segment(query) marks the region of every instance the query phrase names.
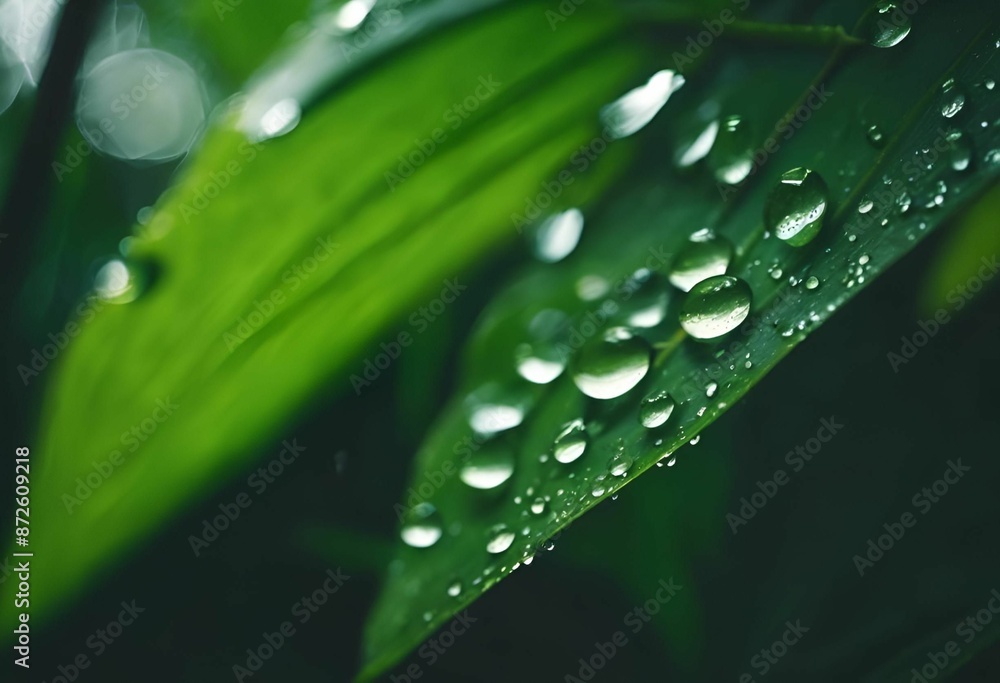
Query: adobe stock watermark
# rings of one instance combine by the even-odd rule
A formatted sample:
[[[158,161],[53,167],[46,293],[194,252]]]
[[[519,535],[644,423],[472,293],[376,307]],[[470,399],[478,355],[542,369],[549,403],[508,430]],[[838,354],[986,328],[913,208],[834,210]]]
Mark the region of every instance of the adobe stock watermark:
[[[675,71],[682,74],[685,68],[693,64],[725,31],[727,27],[738,19],[738,14],[731,9],[726,8],[721,11],[716,19],[707,19],[701,22],[704,29],[696,34],[688,36],[683,53],[675,51],[672,56]],[[732,4],[736,6],[739,12],[744,12],[750,5],[750,0],[731,0]]]
[[[435,636],[430,638],[418,649],[417,654],[424,663],[411,663],[401,675],[390,674],[390,682],[395,683],[412,683],[420,678],[426,673],[425,668],[433,665],[454,645],[458,638],[466,633],[471,625],[475,623],[477,619],[468,615],[468,610],[463,610],[452,619],[447,626],[442,628]]]
[[[945,297],[950,307],[939,308],[929,320],[918,320],[917,325],[919,329],[900,338],[901,345],[898,352],[891,351],[887,353],[887,360],[893,372],[898,374],[900,367],[907,364],[940,332],[941,328],[952,320],[952,313],[962,311],[982,289],[987,281],[991,281],[1000,269],[996,254],[989,258],[983,257],[977,273],[962,283],[951,289]]]
[[[404,155],[400,155],[395,170],[384,172],[384,177],[391,193],[408,179],[437,152],[440,146],[448,140],[449,132],[443,127],[435,127],[427,138],[414,139],[414,149]],[[480,76],[472,94],[447,109],[442,116],[443,121],[452,132],[457,130],[488,100],[503,86],[491,74],[487,76]]]
[[[439,295],[411,313],[407,321],[414,332],[404,330],[388,343],[382,342],[379,347],[380,351],[376,356],[365,358],[362,374],[351,374],[350,381],[356,395],[360,396],[363,390],[373,384],[392,364],[402,354],[403,350],[411,345],[417,336],[426,331],[432,323],[441,317],[449,305],[453,304],[461,294],[467,289],[467,285],[460,284],[457,278],[451,278],[444,281],[444,285]]]
[[[798,108],[787,114],[776,124],[772,134],[766,139],[763,145],[750,152],[747,159],[750,167],[745,176],[735,183],[717,182],[717,188],[724,202],[732,195],[738,192],[741,187],[781,149],[782,145],[793,137],[829,99],[835,94],[827,89],[826,83],[811,87],[809,94]]]
[[[909,511],[902,513],[898,520],[883,523],[882,528],[885,532],[874,538],[868,538],[864,555],[856,554],[852,557],[852,561],[860,576],[864,576],[865,572],[869,570],[903,539],[907,531],[916,526],[921,517],[929,513],[938,502],[971,470],[971,466],[962,465],[962,458],[947,461],[947,468],[939,479],[935,480],[931,485],[922,489],[912,497],[911,504],[920,513],[920,517]]]
[[[252,677],[297,633],[296,624],[300,626],[307,623],[351,577],[347,575],[338,567],[335,571],[328,568],[325,574],[326,578],[320,586],[309,594],[303,596],[291,606],[290,611],[295,620],[290,619],[281,622],[274,632],[263,632],[260,644],[253,648],[246,648],[247,657],[243,665],[233,664],[232,671],[238,683]]]
[[[629,634],[635,637],[684,587],[674,583],[673,577],[666,580],[662,579],[658,580],[658,588],[651,597],[625,614],[622,621],[628,632],[624,629],[617,630],[610,635],[607,641],[594,642],[594,650],[592,654],[578,659],[576,674],[568,673],[564,675],[564,683],[581,683],[593,680],[601,670],[605,668],[621,649],[629,643]]]
[[[913,675],[909,683],[930,683],[947,671],[951,665],[956,664],[962,653],[962,642],[966,645],[970,644],[988,627],[994,622],[996,616],[1000,616],[1000,592],[995,588],[990,591],[990,598],[984,606],[958,623],[955,629],[956,640],[951,640],[944,644],[941,650],[926,653],[926,662],[918,667],[913,667],[909,672]]]
[[[187,540],[195,557],[200,557],[203,550],[207,548],[240,517],[243,511],[251,506],[255,496],[260,496],[280,477],[284,474],[286,467],[293,465],[306,450],[305,446],[298,445],[294,437],[291,442],[284,440],[280,452],[265,465],[260,467],[247,478],[246,482],[252,493],[244,491],[236,495],[233,501],[218,504],[219,514],[209,519],[203,519],[200,533],[189,535]]]
[[[810,629],[800,624],[801,620],[797,619],[793,624],[790,620],[785,622],[785,629],[779,637],[767,647],[763,648],[751,658],[750,665],[757,673],[758,677],[762,677],[768,674],[772,669],[790,650],[795,645],[800,642],[802,638]],[[755,683],[757,679],[750,673],[743,673],[739,679],[739,683]]]
[[[119,124],[127,119],[146,99],[154,91],[170,76],[170,72],[163,68],[162,64],[155,64],[147,67],[141,80],[130,88],[124,90],[108,102],[108,116],[101,117],[98,128],[82,130],[84,139],[73,145],[66,145],[63,162],[53,161],[52,166],[57,182],[61,183],[66,176],[81,165],[84,159],[92,153],[95,147],[100,147],[105,137],[113,134]]]
[[[726,513],[726,519],[734,536],[779,493],[780,488],[789,484],[793,478],[783,468],[779,468],[762,483],[759,479],[756,483],[757,490],[748,497],[744,496],[739,499],[741,504],[736,513]],[[794,473],[801,472],[833,437],[844,429],[844,425],[838,422],[835,416],[822,419],[815,435],[786,453],[784,459]]]
[[[84,644],[88,650],[79,653],[66,664],[59,664],[56,668],[57,674],[41,683],[73,683],[81,676],[82,672],[91,666],[94,658],[101,656],[124,634],[126,628],[132,625],[146,609],[136,604],[136,600],[120,602],[121,608],[116,617],[87,637]]]
[[[74,508],[78,507],[108,480],[127,460],[124,450],[133,455],[180,406],[167,399],[156,399],[154,410],[145,418],[120,435],[121,450],[116,449],[111,451],[105,460],[91,461],[92,471],[81,477],[76,478],[76,487],[72,493],[63,493],[61,499],[68,514],[74,514]]]
[[[236,151],[239,157],[231,159],[220,169],[209,173],[209,179],[201,183],[196,189],[193,198],[186,202],[181,203],[179,208],[180,214],[186,224],[209,207],[212,201],[221,195],[234,179],[244,171],[247,165],[253,162],[258,156],[260,151],[264,146],[264,142],[257,142],[243,141],[238,145]]]
[[[281,286],[273,289],[261,299],[254,299],[252,311],[238,319],[233,327],[223,333],[222,339],[230,353],[247,340],[270,319],[282,305],[286,303],[286,295],[299,289],[339,247],[339,243],[333,241],[328,237],[318,237],[314,240],[317,246],[313,248],[312,254],[306,257],[300,262],[286,269],[281,275]]]

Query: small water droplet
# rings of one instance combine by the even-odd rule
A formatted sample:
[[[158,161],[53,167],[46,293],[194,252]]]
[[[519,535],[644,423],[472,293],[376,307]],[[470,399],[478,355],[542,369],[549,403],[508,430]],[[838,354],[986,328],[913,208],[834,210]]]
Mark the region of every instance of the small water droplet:
[[[822,226],[827,207],[828,191],[826,184],[817,172],[805,168],[796,168],[782,174],[780,181],[770,194],[765,205],[764,215],[766,227],[774,232],[778,238],[786,241],[793,246],[802,246],[813,240]]]
[[[709,231],[697,231],[680,251],[672,264],[669,276],[670,283],[686,293],[697,283],[710,277],[725,274],[733,257],[734,250],[730,241]]]
[[[969,168],[973,155],[973,149],[968,137],[958,130],[952,130],[947,133],[946,138],[949,147],[952,169],[959,172],[964,171]]]
[[[718,121],[711,121],[702,131],[702,132],[687,145],[680,150],[676,156],[676,163],[679,168],[687,168],[698,162],[709,154],[715,142],[720,127]]]
[[[643,426],[650,429],[658,427],[664,424],[670,417],[676,405],[674,400],[667,391],[658,391],[647,396],[641,401],[640,408],[640,421]]]
[[[546,503],[544,499],[539,497],[534,500],[531,504],[530,509],[532,513],[536,515],[540,515],[544,513],[546,508]]]
[[[898,44],[911,32],[911,23],[908,14],[894,3],[883,0],[877,3],[873,10],[867,14],[862,22],[860,33],[872,46],[880,48],[889,48]]]
[[[465,404],[469,426],[478,433],[488,435],[507,430],[517,426],[522,422],[531,402],[531,395],[517,388],[505,386],[492,381],[466,396]]]
[[[710,398],[714,396],[718,389],[718,383],[713,381],[706,386],[706,396]]]
[[[663,320],[666,314],[668,299],[666,283],[660,275],[644,268],[636,272],[625,281],[624,285],[617,289],[623,301],[621,311],[626,325],[633,327],[646,328],[656,327]]]
[[[941,111],[942,115],[947,118],[952,118],[960,112],[964,106],[966,100],[964,92],[953,78],[947,80],[942,86],[942,99]]]
[[[417,548],[425,548],[433,545],[442,537],[442,528],[440,515],[432,504],[423,501],[410,509],[406,514],[403,520],[400,533],[402,539],[407,545]]]
[[[884,143],[884,135],[879,126],[873,125],[866,130],[866,137],[870,144],[871,144],[877,148],[881,148]]]
[[[650,364],[650,346],[643,338],[634,336],[628,329],[619,327],[610,329],[598,338],[586,344],[580,351],[575,359],[572,372],[574,382],[581,391],[588,396],[599,399],[613,399],[625,394],[637,385],[647,374]]]
[[[490,490],[498,487],[510,479],[514,472],[515,460],[513,451],[501,443],[495,442],[488,442],[472,453],[463,465],[460,471],[460,478],[464,483],[473,488],[483,490]]]
[[[450,583],[447,589],[447,594],[451,597],[457,597],[461,594],[462,590],[462,584],[460,580],[455,580],[451,583]]]
[[[867,264],[870,260],[870,259],[869,255],[865,254],[863,254],[859,257],[858,261],[859,265],[863,265]]]
[[[512,544],[515,539],[516,534],[508,529],[506,525],[500,524],[490,529],[486,550],[491,554],[498,554],[507,550]]]
[[[874,202],[870,198],[866,196],[860,201],[858,208],[858,212],[862,214],[866,214],[870,212],[874,206]]]
[[[693,437],[689,442],[690,445],[693,446],[697,445],[700,441],[701,439],[701,435],[700,435]]]
[[[608,463],[608,470],[611,475],[617,477],[621,477],[626,475],[633,462],[632,458],[627,454],[624,441],[620,438]]]
[[[806,280],[805,285],[806,289],[813,290],[817,288],[820,284],[820,280],[815,276],[811,276]]]
[[[697,339],[715,339],[737,328],[749,316],[752,299],[752,291],[744,281],[732,276],[724,275],[710,278],[699,283],[690,291],[680,310],[680,323],[687,333]]]
[[[553,451],[554,457],[558,462],[566,464],[575,461],[585,452],[588,442],[588,437],[586,427],[582,419],[575,419],[564,425],[554,442]]]

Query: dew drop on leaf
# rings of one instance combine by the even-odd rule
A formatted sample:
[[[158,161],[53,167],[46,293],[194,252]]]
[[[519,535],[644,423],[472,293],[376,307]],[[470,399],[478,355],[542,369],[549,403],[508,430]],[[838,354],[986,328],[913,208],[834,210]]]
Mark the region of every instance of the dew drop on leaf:
[[[727,184],[734,185],[741,183],[750,173],[753,167],[753,159],[752,154],[754,142],[749,126],[744,122],[743,117],[736,115],[723,119],[714,145],[709,155],[709,162],[713,169],[716,179]]]
[[[617,477],[621,477],[626,475],[633,462],[632,458],[627,454],[624,441],[620,438],[615,446],[608,464],[608,470],[611,475]]]
[[[103,265],[95,276],[94,285],[95,294],[103,301],[114,304],[126,304],[134,301],[146,291],[151,283],[152,275],[151,269],[137,262],[119,259],[112,259]]]
[[[623,299],[628,299],[621,305],[621,313],[624,318],[624,323],[630,327],[647,328],[654,327],[660,323],[666,315],[668,296],[666,283],[660,275],[644,268],[636,272],[626,280],[620,291]]]
[[[882,148],[884,141],[884,135],[878,125],[871,125],[866,132],[866,137],[870,144],[871,144],[877,148]]]
[[[577,418],[564,425],[554,442],[553,455],[558,462],[565,464],[573,462],[583,455],[587,447],[588,439],[586,427],[582,419]]]
[[[861,26],[861,34],[872,46],[880,48],[889,48],[898,44],[911,32],[911,23],[908,15],[895,3],[883,0],[877,3],[873,11],[866,16]]]
[[[941,108],[942,115],[946,118],[952,118],[960,112],[964,106],[966,99],[964,91],[953,78],[947,80],[942,86],[942,94],[943,98]]]
[[[767,199],[764,211],[765,227],[774,232],[776,236],[794,246],[802,246],[813,240],[822,226],[828,203],[828,190],[826,184],[817,172],[801,167],[785,172]]]
[[[647,396],[641,401],[640,408],[640,423],[645,427],[650,429],[658,427],[662,425],[669,419],[676,405],[674,400],[667,391],[657,391]]]
[[[690,291],[680,310],[680,322],[685,331],[694,338],[704,340],[717,338],[737,328],[749,316],[752,299],[752,292],[749,286],[742,280],[732,276],[725,275],[711,278],[701,282]]]
[[[461,594],[462,590],[462,584],[460,580],[456,580],[449,584],[447,590],[447,594],[452,597],[457,597]]]
[[[513,531],[510,531],[506,525],[500,524],[490,528],[486,549],[491,554],[498,554],[507,550],[512,544],[515,539],[516,535]]]
[[[578,244],[584,224],[584,216],[578,209],[573,208],[549,217],[540,224],[533,232],[533,252],[540,261],[547,263],[554,263],[563,259],[571,253]]]
[[[508,481],[513,474],[515,462],[513,451],[499,442],[488,442],[475,451],[463,465],[460,471],[460,478],[464,483],[473,488],[483,490],[488,490],[496,488]]]
[[[650,366],[650,346],[643,338],[635,336],[626,328],[616,327],[608,330],[598,338],[586,344],[575,358],[572,371],[573,379],[577,387],[588,396],[599,399],[612,399],[623,395],[636,386],[646,375]]]
[[[402,539],[407,545],[417,548],[425,548],[434,545],[442,536],[441,516],[432,504],[422,501],[407,512],[402,523],[400,534]]]
[[[718,236],[707,230],[702,230],[693,234],[690,239],[677,255],[671,267],[669,278],[672,285],[687,293],[697,283],[710,277],[725,274],[733,257],[733,246],[726,238]]]

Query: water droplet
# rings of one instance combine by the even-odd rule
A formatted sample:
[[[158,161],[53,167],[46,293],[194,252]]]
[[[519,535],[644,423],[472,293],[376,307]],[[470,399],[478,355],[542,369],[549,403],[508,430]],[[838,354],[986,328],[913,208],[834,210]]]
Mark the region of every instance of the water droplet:
[[[992,79],[986,79],[983,83],[983,85],[986,89],[991,91],[994,90],[995,86],[996,85],[994,80]]]
[[[591,494],[594,498],[599,497],[605,494],[607,489],[602,483],[596,483],[592,489]]]
[[[477,433],[488,435],[507,430],[517,426],[521,423],[531,403],[531,395],[514,387],[506,387],[498,383],[488,383],[471,393],[464,401],[469,424]]]
[[[507,550],[512,544],[515,539],[516,534],[508,529],[505,525],[500,524],[491,528],[486,548],[490,554],[498,554]]]
[[[469,457],[463,465],[460,471],[460,477],[463,482],[472,488],[486,490],[497,488],[510,479],[513,474],[515,462],[514,454],[509,448],[497,442],[488,442],[482,446]]]
[[[668,301],[667,285],[662,276],[644,267],[632,274],[617,290],[623,302],[620,311],[620,317],[629,327],[650,328],[659,324],[665,318]]]
[[[530,509],[533,514],[539,515],[543,514],[546,508],[546,503],[544,499],[539,497],[534,500],[531,505]]]
[[[942,85],[942,92],[943,98],[941,108],[942,115],[947,118],[952,118],[961,111],[965,103],[965,93],[952,77]]]
[[[731,185],[739,184],[749,175],[753,168],[753,159],[752,155],[754,143],[752,132],[740,116],[730,116],[722,120],[715,144],[709,155],[709,162],[713,169],[716,179]]]
[[[863,265],[867,264],[870,260],[870,259],[869,255],[865,254],[863,254],[859,257],[858,261],[859,265]]]
[[[576,460],[586,451],[588,440],[586,427],[582,419],[575,419],[565,425],[555,439],[553,450],[553,455],[558,462],[566,464]]]
[[[805,285],[806,289],[813,290],[817,288],[820,284],[820,280],[815,276],[811,276],[806,280]]]
[[[407,545],[417,548],[425,548],[434,545],[442,536],[441,518],[435,507],[429,503],[422,502],[410,509],[405,516],[401,528],[400,534],[402,539]]]
[[[701,435],[700,435],[693,437],[689,442],[690,445],[693,446],[697,445],[700,441],[701,439]]]
[[[460,580],[455,580],[447,587],[447,594],[452,597],[457,597],[461,594],[462,590],[462,584]]]
[[[285,135],[293,130],[300,123],[302,112],[300,103],[293,98],[285,98],[275,103],[265,111],[258,124],[256,130],[251,132],[250,137],[256,142],[261,142]]]
[[[140,48],[122,51],[101,60],[83,78],[76,108],[76,120],[81,133],[91,146],[101,152],[120,159],[158,163],[177,158],[188,152],[201,133],[206,120],[206,99],[201,81],[192,67],[174,55],[157,49]],[[127,116],[113,115],[116,106],[123,108]],[[123,104],[123,94],[129,94],[127,110]],[[114,124],[109,132],[106,122],[113,118]]]
[[[718,383],[713,381],[706,386],[706,396],[710,398],[714,396],[718,388]]]
[[[884,135],[879,126],[873,125],[866,130],[866,135],[868,142],[877,148],[881,148],[884,143]]]
[[[908,14],[901,9],[893,2],[881,1],[876,4],[875,8],[865,16],[860,29],[861,34],[872,46],[880,48],[889,48],[898,44],[911,32],[911,23]]]
[[[584,225],[584,216],[578,209],[573,208],[549,217],[534,230],[533,250],[536,257],[541,261],[547,263],[554,263],[563,259],[571,253],[578,244]]]
[[[733,257],[734,250],[730,240],[707,231],[696,232],[677,255],[671,267],[669,278],[672,285],[687,293],[697,283],[710,277],[725,274]]]
[[[598,338],[586,344],[576,356],[572,373],[575,384],[585,395],[599,399],[610,399],[619,397],[635,387],[647,374],[650,364],[650,346],[644,339],[635,336],[625,328],[617,327],[608,330]]]
[[[973,156],[973,151],[972,146],[967,136],[963,135],[961,131],[956,130],[952,130],[947,133],[946,138],[949,148],[951,159],[951,165],[953,170],[961,172],[967,170],[970,164]]]
[[[600,120],[612,138],[623,138],[633,134],[647,125],[665,104],[673,93],[683,86],[685,78],[671,70],[661,70],[654,74],[646,84],[630,91],[614,102],[602,108],[600,112]]]
[[[535,342],[519,344],[515,351],[515,356],[517,371],[525,379],[536,384],[548,384],[561,375],[566,365],[566,358],[555,343]]]
[[[632,464],[633,460],[626,452],[624,441],[620,438],[608,463],[608,470],[611,475],[617,477],[625,476]]]
[[[724,275],[710,278],[699,283],[690,291],[681,308],[680,315],[680,323],[687,333],[697,339],[715,339],[737,328],[749,316],[752,299],[752,291],[744,281],[732,276]]]
[[[874,206],[874,202],[870,198],[866,196],[860,201],[858,208],[858,212],[862,214],[866,214],[870,212]]]
[[[764,215],[766,227],[774,232],[778,238],[786,241],[793,246],[802,246],[814,239],[822,226],[827,206],[828,188],[818,173],[806,168],[795,168],[783,174],[779,183],[770,194],[765,205]]]
[[[667,391],[659,391],[646,396],[642,401],[640,405],[640,421],[643,426],[650,429],[658,427],[662,425],[669,419],[676,405],[674,400]]]
[[[151,278],[150,269],[142,266],[139,262],[126,261],[121,259],[112,259],[103,265],[95,276],[94,285],[95,294],[105,302],[116,304],[125,304],[134,301],[148,288]]]

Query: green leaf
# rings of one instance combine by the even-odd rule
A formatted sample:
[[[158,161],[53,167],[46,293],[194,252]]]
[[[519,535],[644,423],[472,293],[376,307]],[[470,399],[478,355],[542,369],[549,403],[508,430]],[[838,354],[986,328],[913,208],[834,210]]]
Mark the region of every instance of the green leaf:
[[[35,452],[41,462],[32,479],[32,547],[37,555],[62,559],[40,564],[33,573],[33,588],[46,597],[33,605],[33,618],[43,618],[188,502],[244,462],[319,390],[364,389],[345,377],[364,370],[359,357],[378,350],[379,334],[416,305],[436,295],[471,263],[517,237],[508,219],[575,150],[598,133],[593,111],[633,83],[643,48],[624,37],[614,16],[600,11],[552,33],[537,3],[495,9],[457,23],[433,22],[427,40],[412,41],[368,70],[338,81],[296,82],[303,92],[324,90],[328,96],[317,102],[303,99],[304,116],[294,132],[258,144],[236,130],[233,115],[224,115],[172,189],[161,198],[148,225],[138,229],[128,255],[138,292],[143,278],[150,278],[149,289],[125,306],[94,298],[81,305],[72,341],[60,357],[46,393]],[[604,166],[571,189],[583,196],[609,184],[631,150],[623,145]],[[400,165],[432,144],[414,171]],[[316,62],[326,54],[314,44],[302,46]],[[325,37],[319,46],[334,52],[338,46]],[[386,183],[389,171],[406,176]]]
[[[428,549],[401,545],[367,628],[364,679],[373,678],[529,558],[572,521],[697,436],[824,321],[998,177],[998,92],[979,85],[994,72],[998,50],[997,11],[970,2],[921,5],[912,33],[894,48],[878,49],[842,41],[830,51],[790,46],[761,47],[789,29],[762,31],[752,50],[745,47],[755,31],[746,29],[688,76],[688,83],[643,135],[648,152],[613,203],[589,213],[583,243],[564,264],[530,267],[503,292],[484,315],[466,350],[463,386],[419,452],[406,506],[429,501],[437,510],[444,536]],[[676,321],[686,296],[664,282],[675,257],[693,232],[707,227],[734,243],[737,255],[727,272],[748,282],[754,296],[751,315],[739,330],[709,344],[688,339]],[[654,347],[652,368],[640,384],[620,398],[604,401],[584,397],[570,378],[579,340],[594,345],[602,327],[625,324],[664,295],[667,299],[664,322],[636,332]],[[783,173],[799,166],[814,170],[829,189],[825,223],[814,242],[795,248],[765,232],[764,210]],[[513,364],[517,346],[529,340],[529,324],[549,308],[564,312],[571,320],[564,342],[571,369],[544,388],[518,378]],[[740,128],[757,132],[747,143],[738,134],[720,135],[706,164],[676,171],[663,162],[706,124],[709,117],[741,116]],[[493,404],[525,410],[520,425],[489,438],[473,432],[468,416],[483,386],[500,395]],[[503,450],[513,455],[513,476],[494,490],[474,490],[460,479],[462,466]],[[565,465],[553,457],[553,443],[565,423],[578,418],[586,423],[590,440],[580,459]],[[668,391],[678,404],[664,426],[648,430],[639,423],[640,398],[657,391]],[[711,173],[744,158],[746,148],[760,151],[753,175],[734,192]],[[869,9],[862,3],[830,3],[814,10],[816,16],[852,23]],[[952,131],[959,130],[973,150],[974,163],[959,171]],[[498,524],[516,535],[509,549],[493,555],[486,550]],[[641,267],[653,271],[650,285],[635,292],[627,278]],[[621,451],[632,463],[624,477],[610,475],[612,456]],[[536,515],[529,507],[538,496],[547,501],[544,512]],[[879,145],[868,141],[872,125],[883,133]],[[962,110],[953,113],[956,91],[965,95]],[[448,593],[454,584],[463,587],[457,598]],[[670,55],[675,47],[668,42],[659,48]],[[960,91],[943,87],[953,78]],[[597,292],[585,302],[578,293]]]

